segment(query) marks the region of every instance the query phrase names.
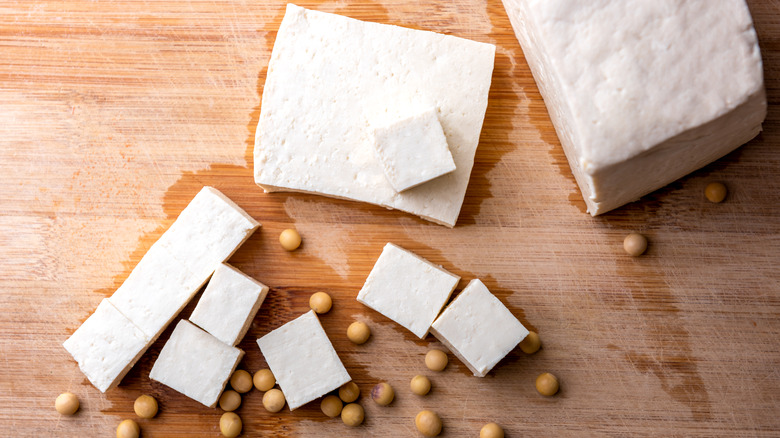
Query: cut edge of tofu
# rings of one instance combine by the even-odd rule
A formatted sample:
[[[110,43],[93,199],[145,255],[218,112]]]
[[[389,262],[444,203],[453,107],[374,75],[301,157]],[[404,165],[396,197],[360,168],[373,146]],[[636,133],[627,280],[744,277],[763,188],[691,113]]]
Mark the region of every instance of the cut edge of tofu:
[[[226,203],[233,208],[245,218],[253,227],[249,233],[250,237],[254,231],[262,225],[231,199],[215,188],[210,186],[204,186],[202,190],[205,190],[215,195],[220,198]]]

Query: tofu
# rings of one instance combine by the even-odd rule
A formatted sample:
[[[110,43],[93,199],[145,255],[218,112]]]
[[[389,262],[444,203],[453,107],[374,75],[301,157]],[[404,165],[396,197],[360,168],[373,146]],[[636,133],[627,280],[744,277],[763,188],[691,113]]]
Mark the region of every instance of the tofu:
[[[366,202],[404,211],[450,227],[456,223],[468,183],[487,105],[496,46],[446,35],[368,22],[311,10],[289,4],[277,34],[264,87],[254,151],[255,182],[267,192],[282,191],[308,192],[338,198]],[[438,107],[440,121],[456,167],[455,171],[420,186],[398,193],[387,179],[374,151],[372,130],[386,124],[388,115],[403,110],[412,113],[432,106]]]
[[[358,301],[384,315],[409,330],[422,340],[427,335],[430,327],[458,284],[460,277],[451,273],[408,251],[391,243],[387,243],[371,271],[357,297]]]
[[[744,0],[663,0],[651,1],[639,0],[586,2],[574,0],[502,0],[505,7],[590,213],[595,216],[637,199],[727,154],[759,133],[767,110],[760,51],[748,8]]]
[[[77,362],[82,372],[97,389],[104,392],[118,385],[121,380],[141,356],[146,349],[150,339],[136,326],[112,305],[108,300],[103,299],[93,314],[62,344]]]
[[[237,345],[244,336],[267,294],[269,288],[261,283],[228,264],[221,264],[214,273],[189,320],[224,343],[233,346]]]
[[[456,167],[448,147],[446,138],[438,120],[436,107],[430,108],[377,128],[374,133],[376,154],[386,177],[394,189],[399,192],[415,187],[447,173],[454,171]]]
[[[158,356],[150,373],[149,377],[209,407],[215,406],[227,382],[245,353],[241,350],[226,344],[186,320],[180,320]]]
[[[476,376],[483,377],[527,336],[529,332],[500,301],[487,288],[480,280],[474,278],[432,324],[431,333],[453,352]]]
[[[258,339],[257,343],[267,363],[285,396],[289,408],[293,410],[333,390],[350,381],[351,379],[321,325],[315,311],[310,311]]]

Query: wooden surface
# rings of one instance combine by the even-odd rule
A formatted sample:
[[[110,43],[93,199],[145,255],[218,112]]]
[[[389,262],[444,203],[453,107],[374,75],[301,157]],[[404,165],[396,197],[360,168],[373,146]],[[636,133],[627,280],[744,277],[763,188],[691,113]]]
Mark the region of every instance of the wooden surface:
[[[133,417],[132,401],[143,392],[157,396],[162,408],[157,418],[139,421],[145,436],[217,436],[220,411],[202,406],[146,377],[171,330],[155,343],[119,386],[105,395],[92,388],[60,343],[113,291],[203,184],[217,186],[264,225],[231,259],[235,265],[273,288],[241,346],[247,353],[240,367],[253,371],[265,365],[254,339],[305,311],[310,293],[326,289],[335,299],[334,309],[321,319],[342,360],[362,390],[367,419],[363,426],[350,430],[338,420],[325,420],[316,402],[294,412],[266,413],[257,390],[248,394],[239,410],[248,436],[416,436],[412,417],[423,408],[439,411],[445,423],[444,436],[477,436],[481,424],[494,420],[506,427],[507,436],[778,436],[780,432],[780,271],[780,10],[776,0],[749,0],[761,44],[770,106],[764,133],[729,156],[628,206],[596,219],[584,214],[584,205],[500,1],[358,1],[302,2],[306,6],[368,20],[442,32],[498,45],[487,114],[466,199],[457,226],[452,230],[378,207],[299,194],[265,194],[253,184],[251,154],[267,63],[284,6],[280,1],[81,1],[0,1],[0,173],[5,183],[0,220],[0,432],[9,436],[111,436],[120,420]],[[515,350],[484,379],[475,378],[454,357],[444,373],[425,372],[422,358],[427,349],[440,344],[430,337],[423,342],[354,299],[383,245],[391,240],[462,276],[461,288],[472,278],[481,278],[526,326],[541,333],[544,349],[532,357]],[[651,242],[647,255],[633,260],[622,253],[622,238],[633,229],[645,233]],[[386,379],[397,389],[397,401],[382,409],[366,398],[372,384]],[[83,402],[78,416],[61,418],[52,407],[57,393],[74,391]],[[547,370],[561,378],[562,391],[553,398],[541,398],[534,389],[534,377]],[[374,331],[370,343],[357,347],[346,341],[345,329],[354,319],[367,321]],[[276,242],[280,230],[297,227],[306,241],[300,251],[285,254]],[[727,202],[716,206],[703,200],[703,186],[718,179],[731,189]],[[428,398],[412,396],[407,381],[417,373],[430,374],[435,386]]]

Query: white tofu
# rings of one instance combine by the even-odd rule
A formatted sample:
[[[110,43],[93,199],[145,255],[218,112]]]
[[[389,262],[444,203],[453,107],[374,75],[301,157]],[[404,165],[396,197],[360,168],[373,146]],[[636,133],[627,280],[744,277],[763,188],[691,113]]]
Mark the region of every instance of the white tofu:
[[[426,336],[431,325],[449,298],[461,278],[410,252],[391,243],[387,243],[372,269],[357,297],[358,301],[391,319],[409,330],[421,339]]]
[[[456,223],[468,183],[486,109],[496,46],[441,34],[355,20],[343,16],[308,10],[289,4],[276,37],[264,89],[254,151],[255,181],[266,191],[291,191],[310,192],[332,197],[362,201],[408,212],[450,227]],[[399,194],[386,178],[373,149],[373,128],[387,124],[387,116],[399,110],[415,111],[432,106],[439,107],[440,122],[456,166],[456,171]]]
[[[547,108],[580,189],[592,215],[600,214],[637,199],[721,157],[757,135],[767,112],[760,51],[748,8],[744,0],[634,0],[612,1],[546,0],[502,0]]]
[[[214,273],[189,320],[218,339],[226,344],[234,346],[238,344],[244,336],[267,294],[269,288],[229,264],[221,264]]]
[[[227,382],[244,354],[242,350],[226,344],[186,320],[180,320],[159,355],[150,373],[149,377],[209,407],[215,406]]]
[[[529,332],[498,299],[487,288],[480,280],[474,279],[467,286],[442,313],[431,326],[431,333],[444,344],[478,377],[483,377],[527,336]]]
[[[285,396],[289,408],[293,410],[349,382],[351,378],[343,365],[321,325],[315,311],[310,311],[256,340],[267,363]]]
[[[417,186],[447,173],[454,171],[456,167],[448,147],[446,138],[439,122],[435,106],[377,128],[374,133],[377,156],[382,166],[386,177],[396,191],[400,192]]]
[[[201,284],[205,283],[219,265],[229,259],[247,238],[261,225],[232,201],[216,189],[206,186],[197,194],[157,243],[165,248],[191,271]]]
[[[103,299],[93,314],[63,343],[64,347],[78,363],[81,370],[94,386],[103,393],[116,386],[141,356],[146,349],[150,339],[128,319],[121,314],[108,300]]]

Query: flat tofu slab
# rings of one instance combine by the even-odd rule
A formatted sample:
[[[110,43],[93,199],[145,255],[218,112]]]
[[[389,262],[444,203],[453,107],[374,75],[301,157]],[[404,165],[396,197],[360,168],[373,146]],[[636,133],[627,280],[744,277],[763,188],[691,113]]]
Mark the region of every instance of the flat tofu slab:
[[[80,369],[95,387],[102,392],[106,391],[116,386],[145,351],[150,340],[143,332],[112,305],[108,300],[103,299],[93,314],[63,343],[64,348],[71,354],[78,364]]]
[[[483,377],[530,333],[505,306],[487,288],[480,280],[474,278],[432,324],[431,333],[444,344],[478,377]]]
[[[384,248],[357,297],[358,301],[375,310],[408,329],[422,340],[426,336],[431,325],[449,298],[461,278],[410,252],[389,242]]]
[[[502,0],[547,108],[580,189],[592,215],[600,214],[637,199],[725,155],[758,134],[766,114],[762,62],[756,35],[745,0],[634,0],[612,1],[546,0]]]
[[[289,4],[277,34],[264,87],[254,152],[255,180],[265,191],[299,191],[371,203],[408,212],[450,227],[455,226],[468,183],[487,105],[496,46],[441,34],[361,21],[337,15],[309,10]],[[456,170],[429,183],[398,193],[387,179],[373,149],[373,129],[390,121],[432,106],[439,107],[440,122],[456,166]]]
[[[159,355],[150,373],[149,377],[209,407],[215,406],[227,382],[244,354],[242,350],[226,344],[186,320],[180,320]]]
[[[391,123],[377,128],[374,133],[376,153],[388,180],[396,191],[400,192],[412,188],[455,170],[456,167],[448,147],[446,138],[439,122],[436,108],[432,107]]]
[[[229,264],[221,264],[215,271],[197,305],[189,319],[193,323],[226,344],[234,346],[241,341],[270,289]]]
[[[310,311],[258,339],[257,343],[267,363],[285,396],[289,408],[293,410],[349,382],[351,378],[340,360],[327,335],[323,329],[315,312]]]

